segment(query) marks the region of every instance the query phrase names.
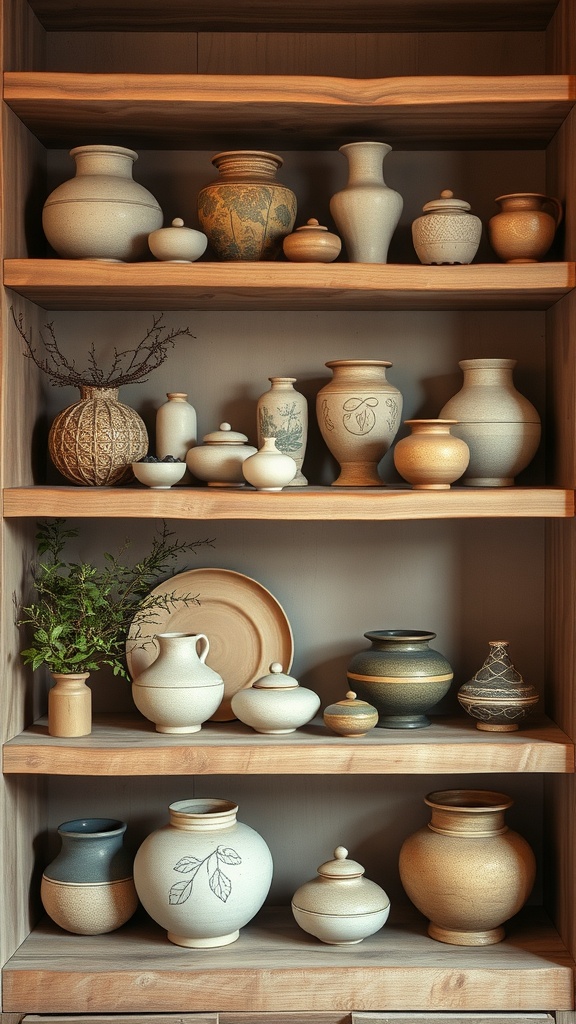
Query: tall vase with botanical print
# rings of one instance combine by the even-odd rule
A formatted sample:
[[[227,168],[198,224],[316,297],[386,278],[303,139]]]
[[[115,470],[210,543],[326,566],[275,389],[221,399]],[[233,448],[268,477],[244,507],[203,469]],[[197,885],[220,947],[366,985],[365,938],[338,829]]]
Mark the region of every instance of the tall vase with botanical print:
[[[308,428],[308,406],[305,397],[294,389],[295,377],[270,377],[271,388],[258,399],[257,414],[258,446],[261,448],[265,437],[272,437],[276,438],[276,446],[283,454],[287,454],[296,462],[297,468],[296,477],[286,486],[305,486],[308,481],[301,471],[306,451]]]

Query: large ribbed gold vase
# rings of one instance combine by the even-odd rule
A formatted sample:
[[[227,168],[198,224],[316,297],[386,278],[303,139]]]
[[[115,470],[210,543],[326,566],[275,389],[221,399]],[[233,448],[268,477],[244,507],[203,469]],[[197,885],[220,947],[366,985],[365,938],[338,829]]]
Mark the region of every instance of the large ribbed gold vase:
[[[123,482],[132,477],[131,463],[140,459],[148,453],[148,437],[145,425],[138,413],[118,400],[118,389],[82,386],[80,400],[59,413],[52,423],[48,441],[50,457],[61,474],[76,485],[104,486]]]
[[[519,911],[530,894],[535,879],[535,857],[527,841],[507,826],[503,817],[514,801],[503,793],[480,790],[445,790],[431,793],[424,799],[432,813],[430,822],[406,840],[400,851],[399,868],[402,884],[411,901],[429,919],[428,932],[431,937],[442,942],[464,946],[479,946],[497,943],[504,938],[504,923]]]

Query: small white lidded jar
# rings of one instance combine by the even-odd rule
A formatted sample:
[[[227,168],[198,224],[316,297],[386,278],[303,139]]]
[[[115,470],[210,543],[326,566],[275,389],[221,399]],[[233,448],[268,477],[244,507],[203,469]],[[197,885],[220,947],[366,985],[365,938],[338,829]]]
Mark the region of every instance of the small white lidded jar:
[[[209,486],[224,486],[242,487],[246,484],[242,469],[243,462],[258,451],[255,447],[248,444],[247,435],[232,430],[230,423],[222,422],[218,430],[205,434],[202,444],[191,447],[187,453],[186,462],[189,470],[194,477],[207,482]]]
[[[412,235],[415,250],[422,264],[470,264],[474,258],[480,244],[482,229],[481,219],[470,213],[470,204],[463,200],[454,198],[452,190],[443,190],[439,198],[426,203],[423,207],[423,215],[415,220],[412,225]]]
[[[275,662],[270,665],[270,673],[256,680],[251,687],[239,690],[232,696],[231,703],[232,711],[240,721],[261,733],[270,734],[284,734],[292,732],[311,721],[320,706],[320,698],[315,692],[299,685],[296,679],[284,673],[280,663]]]
[[[182,218],[174,218],[170,227],[159,228],[148,235],[148,243],[151,253],[160,261],[184,263],[193,262],[199,259],[204,253],[207,247],[207,236],[202,232],[185,226]]]
[[[322,864],[318,868],[318,877],[303,884],[294,894],[291,905],[295,920],[301,928],[327,944],[342,945],[355,944],[378,931],[388,919],[390,908],[390,899],[380,886],[364,877],[364,868],[357,862],[348,858],[348,851],[339,845],[334,852],[335,859]]]

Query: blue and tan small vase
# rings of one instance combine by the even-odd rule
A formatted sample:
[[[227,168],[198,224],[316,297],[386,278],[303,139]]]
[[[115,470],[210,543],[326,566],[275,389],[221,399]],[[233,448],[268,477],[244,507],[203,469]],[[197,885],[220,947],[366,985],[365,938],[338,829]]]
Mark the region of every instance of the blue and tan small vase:
[[[87,818],[68,821],[59,826],[58,833],[61,839],[61,849],[57,856],[44,870],[41,885],[41,897],[44,908],[53,921],[66,931],[81,935],[102,934],[114,931],[130,919],[139,904],[132,873],[132,860],[123,845],[127,825],[119,820],[104,818]]]
[[[363,635],[371,642],[371,648],[357,653],[350,662],[347,673],[349,688],[376,708],[379,714],[378,727],[404,729],[421,728],[431,724],[427,714],[447,693],[453,680],[452,668],[444,656],[428,646],[437,634],[431,632],[416,630],[388,630],[369,631]]]
[[[519,724],[532,712],[540,697],[535,687],[524,682],[523,678],[511,662],[508,652],[509,641],[489,641],[489,653],[482,666],[471,679],[460,687],[457,694],[458,701],[467,714],[476,720],[476,728],[485,731],[505,732],[518,730]]]

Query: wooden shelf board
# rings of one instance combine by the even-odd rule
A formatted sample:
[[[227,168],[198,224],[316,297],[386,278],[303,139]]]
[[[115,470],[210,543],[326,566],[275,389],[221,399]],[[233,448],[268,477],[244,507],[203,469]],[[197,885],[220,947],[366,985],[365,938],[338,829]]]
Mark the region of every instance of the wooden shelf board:
[[[47,30],[178,31],[351,31],[355,32],[414,31],[452,30],[488,31],[493,29],[536,31],[546,28],[556,6],[556,0],[435,0],[336,0],[292,0],[278,4],[265,0],[252,0],[248,3],[231,0],[214,4],[212,0],[165,0],[159,5],[156,0],[125,0],[121,5],[115,0],[85,0],[80,4],[75,0],[29,0],[29,5]]]
[[[229,148],[243,143],[264,148],[332,148],[340,141],[383,137],[397,148],[419,148],[429,144],[448,149],[463,143],[474,148],[546,146],[566,118],[576,99],[575,77],[567,75],[499,76],[435,76],[359,79],[313,76],[77,74],[57,72],[7,72],[4,76],[4,100],[40,141],[51,146],[68,148],[86,141],[125,144],[127,134],[135,148],[202,149],[211,146]]]
[[[46,720],[41,720],[3,746],[3,773],[93,776],[202,775],[235,774],[402,774],[524,772],[574,773],[574,743],[556,726],[544,717],[536,718],[516,733],[504,734],[478,731],[470,718],[436,717],[428,728],[416,730],[375,729],[362,738],[342,738],[328,731],[320,717],[294,733],[281,736],[259,735],[240,722],[206,723],[198,734],[181,737],[158,734],[151,723],[136,715],[95,715],[91,736],[72,739],[49,737]]]
[[[171,945],[160,928],[144,920],[132,922],[115,932],[99,936],[75,936],[43,921],[9,960],[3,971],[3,1009],[7,1012],[31,1013],[146,1012],[183,1012],[219,1010],[283,1011],[368,1010],[441,1010],[474,1011],[569,1010],[573,1008],[573,961],[539,908],[525,910],[507,925],[507,938],[499,944],[480,948],[447,946],[428,938],[423,917],[393,908],[391,919],[378,934],[350,947],[333,947],[316,941],[297,927],[288,908],[263,910],[232,945],[216,949],[192,950]]]
[[[136,519],[157,518],[193,520],[376,521],[458,518],[571,518],[574,514],[574,491],[557,488],[532,487],[480,488],[454,487],[445,491],[414,490],[408,487],[388,487],[365,489],[322,487],[286,488],[283,492],[268,493],[246,488],[175,487],[169,490],[153,490],[137,485],[130,487],[37,486],[3,489],[3,514],[5,518],[56,516],[85,518],[98,517]]]
[[[95,261],[12,259],[4,261],[3,284],[46,309],[154,309],[279,310],[462,309],[547,309],[576,286],[576,263],[544,263],[520,265],[474,264],[463,266],[440,266],[336,263],[328,264],[302,264],[282,262],[224,263],[201,262],[184,265],[161,263],[118,264]]]

